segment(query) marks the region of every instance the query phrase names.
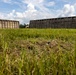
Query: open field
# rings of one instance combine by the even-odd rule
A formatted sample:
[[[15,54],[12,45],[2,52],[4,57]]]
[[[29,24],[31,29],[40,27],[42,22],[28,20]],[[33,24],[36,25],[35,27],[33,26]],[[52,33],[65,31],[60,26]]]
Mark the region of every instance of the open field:
[[[76,29],[0,29],[0,75],[76,75]]]

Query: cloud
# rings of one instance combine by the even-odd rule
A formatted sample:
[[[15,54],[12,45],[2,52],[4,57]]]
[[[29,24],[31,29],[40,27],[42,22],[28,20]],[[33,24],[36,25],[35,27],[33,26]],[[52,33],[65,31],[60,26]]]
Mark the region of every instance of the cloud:
[[[33,4],[29,3],[27,6],[27,10],[30,12],[35,12],[36,10],[35,11],[35,6]]]
[[[76,4],[70,5],[72,4],[65,4],[62,9],[58,9],[54,10],[53,7],[56,3],[53,1],[49,2],[45,0],[22,0],[22,4],[21,2],[22,6],[22,9],[20,9],[24,11],[20,12],[22,11],[18,11],[15,9],[12,10],[8,13],[0,13],[0,17],[5,19],[18,20],[21,22],[19,23],[29,23],[30,20],[37,19],[42,19],[49,18],[60,17],[71,16],[75,15],[75,11],[76,9],[75,8]],[[7,2],[11,0],[6,0]],[[24,4],[25,8],[23,6]],[[49,7],[50,8],[47,7],[48,5]]]
[[[32,5],[31,3],[27,5],[27,9],[23,12],[17,12],[16,10],[12,10],[11,12],[7,14],[3,13],[0,15],[4,15],[0,18],[2,19],[2,18],[6,19],[15,20],[19,20],[21,24],[22,23],[28,23],[30,21],[28,20],[35,19],[36,13],[37,12],[34,6],[35,5]]]
[[[64,2],[69,2],[71,0],[61,0]]]
[[[75,15],[75,9],[74,5],[67,4],[66,3],[61,11],[60,16],[59,14],[60,17],[73,16]]]
[[[55,4],[55,2],[53,1],[51,2],[50,2],[46,5],[49,6],[54,6]]]
[[[7,14],[3,14],[4,16],[2,17],[6,19],[19,20],[20,22],[21,23],[29,23],[30,20],[34,19],[38,19],[47,18],[54,17],[54,13],[53,15],[52,11],[49,10],[44,4],[44,0],[31,0],[33,1],[29,0],[25,0],[23,1],[25,5],[26,4],[28,5],[24,8],[26,8],[23,12],[19,12],[15,10],[9,11],[11,12]],[[50,4],[53,5],[52,1]]]
[[[1,0],[5,3],[11,3],[11,0]]]
[[[44,2],[44,0],[23,0],[22,2],[27,4],[31,3],[35,5],[37,5]]]
[[[0,13],[0,18],[3,19],[4,19],[4,14],[2,13]]]

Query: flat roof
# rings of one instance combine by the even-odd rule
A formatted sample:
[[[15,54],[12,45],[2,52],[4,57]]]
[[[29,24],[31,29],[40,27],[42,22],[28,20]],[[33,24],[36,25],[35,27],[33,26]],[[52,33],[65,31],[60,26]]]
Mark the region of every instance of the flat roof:
[[[72,16],[70,17],[60,17],[54,18],[42,19],[30,20],[31,21],[35,21],[46,20],[58,19],[62,19],[69,18],[76,18],[76,16]]]
[[[9,21],[20,22],[16,20],[10,20],[4,19],[0,19],[0,21]]]

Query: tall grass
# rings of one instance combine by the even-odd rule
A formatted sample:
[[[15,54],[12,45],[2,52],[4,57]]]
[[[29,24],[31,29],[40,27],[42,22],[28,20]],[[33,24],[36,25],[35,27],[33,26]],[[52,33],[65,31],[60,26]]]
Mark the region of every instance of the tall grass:
[[[0,30],[0,75],[76,75],[76,30],[74,29],[16,29],[18,30],[14,29],[2,29],[4,30]],[[53,47],[51,46],[50,48],[50,44],[47,43],[49,42],[51,43],[53,41],[57,42],[57,45]]]

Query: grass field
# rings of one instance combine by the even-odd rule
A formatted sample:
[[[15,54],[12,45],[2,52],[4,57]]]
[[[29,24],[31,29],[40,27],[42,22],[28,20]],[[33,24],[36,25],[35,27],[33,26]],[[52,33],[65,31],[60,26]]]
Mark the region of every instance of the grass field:
[[[76,29],[0,29],[0,75],[76,75]]]

